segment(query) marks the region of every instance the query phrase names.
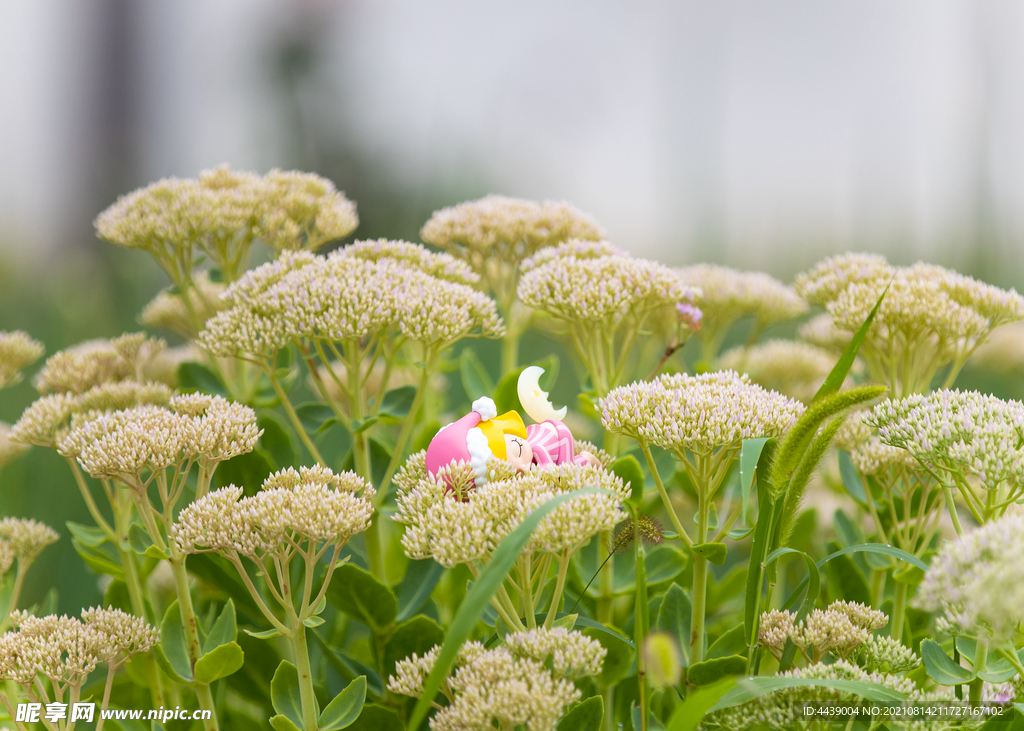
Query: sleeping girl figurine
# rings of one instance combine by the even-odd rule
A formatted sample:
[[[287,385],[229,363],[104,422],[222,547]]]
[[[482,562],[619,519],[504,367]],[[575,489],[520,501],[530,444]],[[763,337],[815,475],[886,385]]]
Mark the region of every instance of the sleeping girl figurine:
[[[434,477],[438,469],[455,461],[469,464],[473,469],[475,486],[480,487],[488,481],[487,462],[492,456],[505,460],[518,470],[523,472],[536,466],[541,468],[568,463],[599,465],[597,458],[588,452],[575,453],[573,436],[561,419],[566,413],[565,407],[555,411],[547,398],[547,393],[540,389],[538,380],[544,369],[536,366],[525,368],[518,380],[517,388],[520,401],[528,416],[538,423],[526,426],[520,414],[513,410],[499,416],[493,400],[485,397],[473,401],[471,412],[458,420],[441,428],[433,438],[426,452],[425,468]]]

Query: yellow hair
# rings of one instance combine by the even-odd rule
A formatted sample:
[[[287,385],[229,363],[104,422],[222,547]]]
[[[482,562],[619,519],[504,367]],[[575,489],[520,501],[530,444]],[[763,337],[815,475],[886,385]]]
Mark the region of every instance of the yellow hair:
[[[505,434],[513,434],[525,439],[527,435],[526,428],[521,416],[516,411],[512,410],[492,419],[480,422],[478,426],[486,437],[490,448],[495,457],[506,459],[506,451]]]

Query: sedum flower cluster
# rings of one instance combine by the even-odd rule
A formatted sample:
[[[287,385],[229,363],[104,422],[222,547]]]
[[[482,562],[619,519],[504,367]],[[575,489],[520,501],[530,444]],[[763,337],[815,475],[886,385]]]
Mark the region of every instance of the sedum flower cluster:
[[[580,699],[580,691],[570,682],[573,678],[598,675],[607,651],[598,643],[579,633],[560,628],[506,634],[505,646],[487,650],[480,642],[467,642],[460,650],[452,673],[441,686],[449,703],[431,718],[430,727],[433,731],[489,731],[494,728],[523,728],[529,731],[552,731],[567,707]],[[396,663],[395,674],[388,679],[388,690],[399,695],[420,697],[427,677],[435,665],[441,647],[436,646],[420,657],[415,654]]]
[[[927,395],[915,395],[899,400],[887,400],[874,407],[866,421],[877,428],[881,443],[905,450],[936,476],[943,485],[958,487],[975,519],[982,522],[1002,513],[1024,488],[1024,404],[979,393],[954,390],[941,390]],[[975,483],[983,489],[980,496],[975,488]]]
[[[50,394],[39,398],[26,409],[11,430],[11,441],[22,444],[55,448],[58,440],[67,432],[69,422],[73,415],[84,415],[130,408],[141,404],[154,405],[167,405],[172,395],[171,389],[163,383],[138,383],[134,381],[123,381],[95,386],[79,394],[70,393]]]
[[[12,428],[9,424],[0,421],[0,469],[12,463],[22,456],[28,450],[28,446],[12,440],[11,436]]]
[[[789,287],[768,275],[760,272],[747,272],[711,264],[699,264],[674,270],[683,285],[700,289],[697,303],[703,314],[699,336],[703,342],[705,360],[713,362],[730,327],[741,318],[753,318],[755,327],[749,342],[756,342],[757,335],[768,325],[798,317],[807,311],[807,303]]]
[[[1019,559],[1024,546],[1024,511],[1017,509],[970,532],[955,542],[946,543],[934,558],[912,603],[925,611],[938,612],[937,628],[941,631],[989,642],[998,643],[1012,639],[1024,620],[1024,568]]]
[[[789,611],[771,610],[762,614],[759,632],[759,643],[779,659],[788,641],[792,641],[809,662],[819,662],[828,654],[841,659],[849,659],[853,653],[871,639],[872,632],[885,626],[889,618],[882,612],[856,602],[835,601],[825,609],[814,609],[802,620],[797,620],[795,615]]]
[[[757,729],[794,729],[813,728],[813,717],[805,715],[805,707],[840,706],[857,706],[861,701],[855,694],[822,686],[800,686],[764,695],[752,701],[713,712],[704,718],[698,728],[704,731],[753,731]],[[934,702],[940,699],[918,690],[911,679],[891,673],[867,671],[845,660],[838,660],[830,664],[819,663],[780,673],[779,678],[799,678],[856,681],[877,684],[909,696],[911,702],[923,703]],[[874,716],[872,720],[885,719],[891,728],[908,729],[939,729],[962,728],[956,715],[928,717],[926,725],[900,712],[900,707],[895,705],[894,710],[883,711],[885,715]],[[941,697],[944,705],[963,705],[951,698]]]
[[[662,375],[651,381],[641,381],[617,388],[601,400],[602,422],[606,429],[671,450],[685,459],[685,453],[709,454],[720,448],[738,449],[744,439],[779,436],[804,412],[803,404],[752,383],[749,377],[729,370],[692,376],[688,374]]]
[[[539,524],[523,553],[572,553],[600,531],[613,529],[625,516],[619,506],[630,494],[620,478],[601,467],[566,464],[514,474],[503,460],[493,460],[488,464],[493,476],[483,487],[475,487],[471,467],[464,463],[440,469],[436,477],[428,474],[423,466],[425,451],[411,456],[396,477],[398,510],[392,519],[407,526],[401,539],[406,554],[413,558],[430,558],[447,567],[487,560],[500,542],[536,508],[554,497],[586,488],[599,488],[609,493],[583,494],[558,507]]]
[[[255,495],[243,498],[243,489],[232,485],[214,491],[185,507],[179,515],[173,530],[173,539],[183,554],[212,551],[259,560],[268,555],[288,557],[297,545],[342,545],[353,535],[367,529],[373,512],[370,500],[375,493],[369,483],[352,472],[335,473],[325,467],[285,468],[269,476]]]
[[[479,276],[481,290],[495,293],[504,314],[508,316],[515,297],[520,262],[540,250],[571,240],[597,241],[603,237],[603,231],[594,220],[567,203],[549,202],[539,203],[493,195],[436,211],[422,228],[420,234],[422,240],[466,261]]]
[[[221,462],[252,450],[262,432],[257,428],[255,412],[249,407],[229,401],[220,396],[195,393],[171,396],[167,407],[148,404],[100,414],[88,413],[73,418],[71,429],[58,440],[58,450],[62,455],[76,459],[89,474],[98,478],[114,478],[143,491],[149,479],[170,467],[197,463],[209,474]]]
[[[265,176],[231,170],[223,166],[201,174],[198,179],[164,179],[122,197],[97,217],[95,227],[99,238],[124,247],[145,250],[167,271],[173,282],[183,287],[192,280],[192,268],[201,255],[208,256],[230,282],[245,268],[253,240],[258,238],[277,250],[315,250],[329,241],[345,237],[359,225],[355,207],[330,181],[313,174],[273,170]]]
[[[592,327],[607,326],[626,316],[641,318],[652,312],[685,300],[692,300],[698,290],[681,285],[666,266],[657,263],[620,254],[605,254],[600,256],[578,255],[575,250],[566,248],[563,254],[550,257],[530,269],[522,277],[517,291],[519,299],[527,305],[567,322]]]
[[[728,350],[719,358],[719,364],[722,369],[735,371],[749,375],[752,381],[767,389],[775,391],[808,405],[836,364],[837,358],[829,351],[810,344],[786,340],[770,340],[752,347],[739,347]]]
[[[440,264],[423,249],[421,258],[382,256],[376,259],[362,256],[367,251],[357,248],[350,253],[346,248],[322,258],[305,252],[285,253],[277,260],[248,272],[222,295],[231,306],[210,319],[200,337],[201,344],[216,355],[266,359],[290,343],[304,340],[337,342],[393,333],[427,344],[445,346],[460,338],[475,335],[494,337],[501,335],[502,325],[492,301],[472,287],[427,273]]]
[[[57,701],[70,689],[77,692],[98,664],[107,664],[113,671],[136,653],[146,652],[158,643],[159,632],[144,620],[115,609],[90,608],[82,611],[81,618],[52,615],[37,617],[25,612],[14,612],[12,618],[15,630],[0,637],[0,677],[20,684],[31,698],[44,689],[40,680],[48,681]]]
[[[838,330],[852,333],[859,329],[883,292],[888,290],[861,350],[873,379],[888,384],[893,393],[903,396],[926,391],[939,368],[950,365],[945,385],[949,386],[967,359],[997,326],[1024,319],[1024,299],[1013,290],[1004,290],[938,266],[921,263],[908,267],[893,267],[881,255],[849,253],[826,259],[796,279],[796,291],[809,302],[824,307]]]
[[[14,385],[21,381],[21,371],[26,367],[40,358],[44,352],[44,346],[30,337],[27,333],[20,331],[0,331],[0,389]]]
[[[143,333],[129,333],[110,340],[95,340],[85,341],[55,354],[49,358],[32,383],[40,394],[63,393],[81,394],[96,386],[126,381],[145,383],[153,380],[153,374],[162,371],[159,361],[165,354],[166,344],[163,340],[148,337]]]
[[[59,540],[59,534],[47,525],[33,519],[25,519],[10,517],[5,517],[0,520],[0,543],[10,549],[11,555],[17,559],[19,563],[27,565],[34,561],[45,548]]]
[[[225,283],[212,281],[208,272],[199,272],[193,279],[193,289],[187,293],[174,287],[159,292],[144,308],[139,318],[140,323],[148,327],[172,332],[192,342],[198,337],[200,326],[228,305],[220,298],[226,288]]]

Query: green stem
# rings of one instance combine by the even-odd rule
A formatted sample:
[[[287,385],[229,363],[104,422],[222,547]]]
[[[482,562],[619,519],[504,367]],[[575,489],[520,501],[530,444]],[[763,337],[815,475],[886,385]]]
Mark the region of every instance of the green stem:
[[[519,345],[521,334],[519,331],[513,332],[512,327],[510,322],[506,335],[501,342],[501,373],[504,375],[511,373],[517,369],[519,349]]]
[[[613,584],[614,580],[613,567],[614,559],[609,547],[611,536],[611,531],[603,531],[598,535],[599,545],[599,557],[605,562],[599,572],[598,582],[599,594],[597,601],[597,608],[598,620],[603,624],[610,625],[612,621],[612,604],[614,597]]]
[[[908,589],[908,585],[900,582],[896,582],[894,590],[894,598],[892,615],[890,625],[890,636],[894,639],[901,641],[905,622],[905,612],[907,600]]]
[[[960,522],[954,499],[952,488],[944,486],[943,491],[953,525],[958,537],[959,538],[963,538],[964,532]]]
[[[706,598],[708,563],[707,558],[693,553],[693,577],[691,595],[692,603],[691,626],[691,639],[690,660],[691,664],[703,661],[704,643]]]
[[[558,557],[559,568],[552,600],[544,625],[548,630],[552,627],[563,592],[569,564],[568,550],[562,556]]]
[[[291,632],[290,638],[298,672],[299,687],[303,721],[303,731],[317,731],[318,725],[318,719],[317,704],[313,688],[313,680],[305,634],[305,627],[300,624]]]
[[[988,644],[987,641],[979,640],[976,645],[976,649],[973,667],[975,674],[979,675],[985,671],[987,663]],[[972,707],[977,707],[982,702],[982,694],[984,682],[981,677],[977,677],[969,684],[969,702]]]
[[[396,442],[395,447],[383,479],[374,498],[375,504],[379,505],[383,502],[390,487],[392,479],[402,459],[402,455],[416,421],[416,416],[427,390],[430,375],[434,361],[433,356],[429,356],[425,361],[426,366],[423,370],[418,387],[408,414],[403,423]]]
[[[185,556],[172,549],[170,563],[174,577],[181,616],[190,662],[192,669],[202,655],[198,634],[198,625],[193,607],[185,564]],[[211,718],[204,722],[204,728],[208,731],[217,731],[218,727],[216,711],[209,685],[196,682],[194,686],[201,709],[211,711]]]
[[[639,442],[645,458],[653,476],[664,506],[677,533],[679,538],[688,547],[692,545],[692,541],[686,532],[673,507],[654,460],[649,447],[645,440],[640,440]]]
[[[648,708],[649,700],[647,690],[646,672],[645,639],[647,634],[648,612],[648,602],[647,583],[643,550],[637,513],[634,508],[633,513],[634,539],[634,547],[636,567],[636,602],[634,610],[635,634],[639,695],[641,714],[641,731],[648,731]]]
[[[274,374],[272,368],[266,371],[271,384],[287,414],[300,439],[311,455],[319,464],[326,466],[326,463],[307,433],[292,404],[283,388]]]

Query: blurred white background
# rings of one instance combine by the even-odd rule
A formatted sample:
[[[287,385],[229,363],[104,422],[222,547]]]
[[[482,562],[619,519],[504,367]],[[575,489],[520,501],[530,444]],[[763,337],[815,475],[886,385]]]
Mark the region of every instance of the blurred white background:
[[[901,264],[925,257],[1006,284],[1019,284],[1024,243],[1024,3],[959,0],[598,2],[523,0],[515,3],[397,0],[186,0],[150,4],[128,0],[7,0],[0,5],[0,252],[20,258],[46,257],[91,238],[91,218],[120,193],[166,175],[190,176],[220,163],[263,171],[275,166],[311,169],[332,178],[358,202],[364,223],[356,235],[413,236],[433,208],[492,192],[537,199],[566,199],[599,218],[615,244],[674,264],[707,259],[787,276],[826,254],[852,249],[882,251]]]

